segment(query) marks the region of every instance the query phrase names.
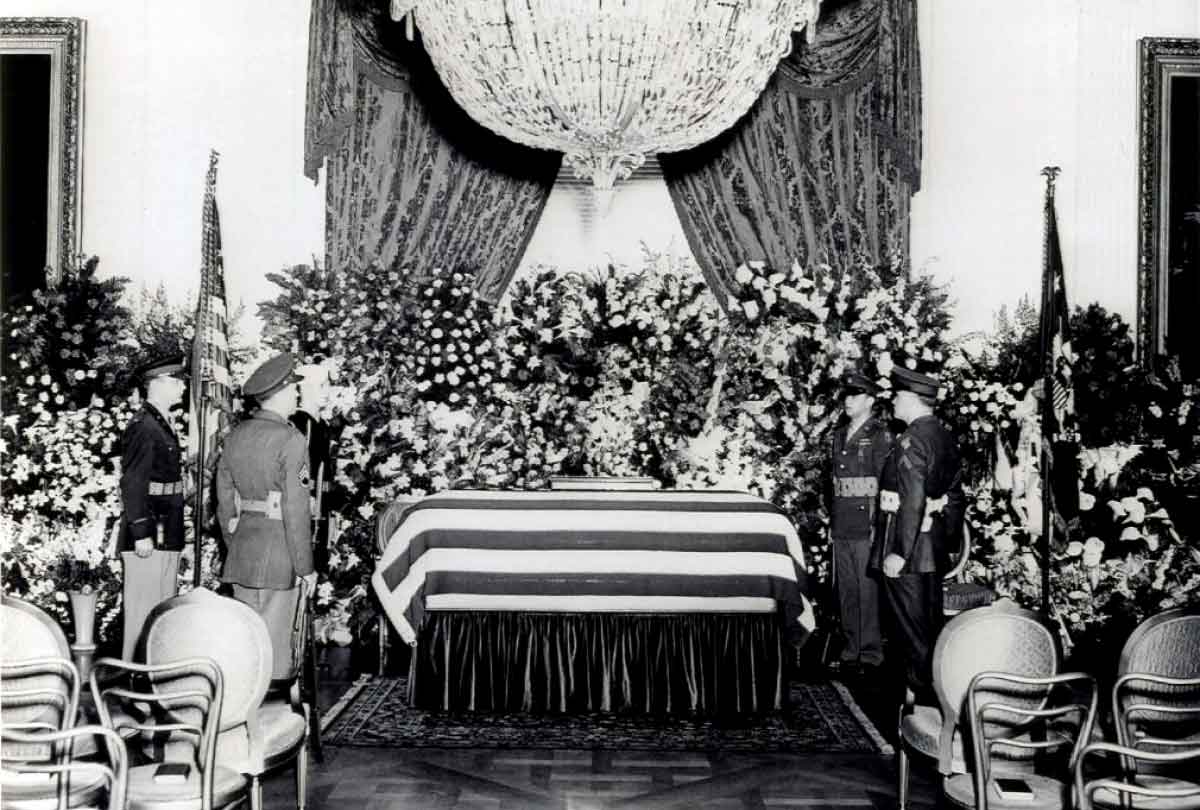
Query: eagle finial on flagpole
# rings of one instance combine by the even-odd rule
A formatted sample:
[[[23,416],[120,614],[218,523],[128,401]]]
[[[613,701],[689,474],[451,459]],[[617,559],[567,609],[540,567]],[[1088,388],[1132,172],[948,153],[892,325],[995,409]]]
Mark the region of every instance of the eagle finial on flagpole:
[[[1053,199],[1056,179],[1061,172],[1061,168],[1057,166],[1044,166],[1040,173],[1046,178],[1046,193],[1047,199]]]

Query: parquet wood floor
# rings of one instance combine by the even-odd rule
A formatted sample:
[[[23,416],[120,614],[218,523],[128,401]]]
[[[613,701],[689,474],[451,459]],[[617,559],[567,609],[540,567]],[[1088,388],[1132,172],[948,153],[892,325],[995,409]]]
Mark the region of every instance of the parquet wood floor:
[[[705,752],[675,752],[460,749],[384,749],[327,746],[323,764],[311,763],[307,806],[312,810],[552,810],[593,810],[691,808],[707,810],[761,810],[795,808],[806,810],[882,809],[896,807],[894,759],[889,756],[862,754],[716,754]],[[287,771],[269,778],[266,785],[266,810],[285,810],[296,807],[293,774]],[[918,810],[934,807],[937,792],[936,773],[914,766],[911,807]],[[327,683],[323,703],[330,706],[348,682]],[[863,707],[874,714],[867,695]]]

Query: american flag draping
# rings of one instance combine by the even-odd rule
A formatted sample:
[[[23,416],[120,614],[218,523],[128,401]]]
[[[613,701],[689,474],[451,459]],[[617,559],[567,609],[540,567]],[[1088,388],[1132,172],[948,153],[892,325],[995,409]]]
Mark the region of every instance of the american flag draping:
[[[227,427],[232,407],[229,367],[228,314],[221,245],[220,224],[216,196],[216,185],[218,154],[214,149],[210,157],[203,202],[200,279],[192,352],[189,424],[189,449],[197,462],[197,542],[202,534],[210,472],[215,462],[217,446]]]

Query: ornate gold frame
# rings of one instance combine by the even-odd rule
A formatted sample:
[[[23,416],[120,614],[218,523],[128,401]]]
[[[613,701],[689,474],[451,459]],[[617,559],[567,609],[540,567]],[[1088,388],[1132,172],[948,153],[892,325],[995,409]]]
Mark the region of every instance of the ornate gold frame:
[[[1171,178],[1169,123],[1171,112],[1171,78],[1183,75],[1200,77],[1200,39],[1146,37],[1139,40],[1139,95],[1138,100],[1139,142],[1138,223],[1138,347],[1142,362],[1147,363],[1166,349],[1166,330],[1169,227],[1167,216]]]
[[[53,285],[64,267],[75,263],[82,229],[82,156],[84,103],[85,21],[79,18],[20,18],[0,17],[0,51],[8,53],[45,53],[51,56],[50,147],[47,210],[47,263],[51,276],[46,280]]]

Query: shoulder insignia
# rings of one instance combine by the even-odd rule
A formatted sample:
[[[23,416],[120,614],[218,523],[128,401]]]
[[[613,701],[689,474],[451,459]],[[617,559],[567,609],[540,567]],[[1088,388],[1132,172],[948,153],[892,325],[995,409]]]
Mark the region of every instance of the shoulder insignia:
[[[298,475],[301,486],[306,489],[311,488],[311,482],[308,464],[306,460],[299,469]]]

